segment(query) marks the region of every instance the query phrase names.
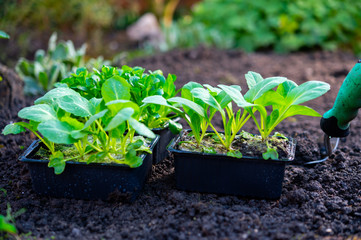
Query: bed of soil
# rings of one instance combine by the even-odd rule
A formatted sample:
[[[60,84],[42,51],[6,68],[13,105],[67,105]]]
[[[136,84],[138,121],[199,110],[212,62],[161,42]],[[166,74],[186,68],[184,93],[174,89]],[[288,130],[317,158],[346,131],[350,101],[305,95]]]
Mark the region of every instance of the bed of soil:
[[[323,134],[319,126],[319,118],[299,117],[288,119],[275,130],[297,139],[296,160],[286,168],[283,190],[280,200],[271,201],[230,196],[179,191],[175,187],[173,159],[167,159],[153,167],[152,175],[145,187],[142,195],[132,204],[126,204],[115,201],[92,201],[43,197],[36,195],[32,189],[30,176],[27,167],[16,160],[25,148],[36,138],[28,133],[15,136],[0,136],[0,189],[5,189],[7,193],[0,196],[0,213],[5,214],[7,202],[16,211],[24,207],[27,211],[16,219],[17,226],[21,233],[31,232],[30,236],[36,239],[357,239],[361,238],[361,122],[359,117],[352,122],[351,135],[342,140],[338,149],[327,162],[307,167],[302,163],[320,158],[318,142]],[[328,52],[298,53],[287,55],[278,55],[271,53],[246,54],[239,51],[229,51],[199,48],[191,50],[177,50],[155,56],[134,60],[129,65],[139,65],[152,70],[162,69],[165,74],[173,73],[179,76],[176,83],[178,88],[189,81],[196,81],[213,85],[221,84],[239,84],[246,90],[244,74],[251,70],[259,73],[266,77],[281,75],[300,83],[309,80],[321,80],[331,84],[331,90],[322,97],[311,102],[307,105],[322,113],[331,108],[342,81],[358,59],[351,54],[339,52],[332,53]],[[1,110],[0,123],[1,130],[9,121],[16,120],[16,112],[4,115]],[[247,125],[245,130],[256,133],[255,126]]]

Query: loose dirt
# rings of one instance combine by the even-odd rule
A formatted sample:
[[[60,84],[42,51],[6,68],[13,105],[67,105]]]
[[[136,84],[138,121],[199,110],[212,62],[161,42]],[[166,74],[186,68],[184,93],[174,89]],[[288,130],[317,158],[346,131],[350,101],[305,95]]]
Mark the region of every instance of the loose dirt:
[[[167,159],[153,167],[152,175],[145,187],[142,195],[132,204],[125,204],[118,202],[90,201],[70,199],[60,199],[37,196],[32,189],[30,176],[26,166],[18,162],[17,158],[36,137],[28,133],[15,136],[0,136],[0,189],[5,189],[7,194],[0,193],[0,213],[5,215],[7,202],[15,212],[23,207],[27,211],[16,219],[17,226],[21,233],[29,233],[36,239],[348,239],[361,239],[361,122],[359,117],[352,122],[351,135],[342,140],[338,149],[327,162],[306,167],[302,163],[320,158],[318,140],[323,134],[319,126],[319,118],[303,117],[296,117],[282,123],[276,130],[297,139],[296,160],[286,167],[282,196],[276,201],[243,198],[241,197],[178,191],[175,187],[173,160]],[[331,84],[331,90],[323,96],[307,104],[322,114],[331,108],[343,80],[358,59],[351,54],[336,52],[297,53],[288,55],[278,55],[271,53],[246,54],[239,51],[228,51],[201,48],[193,50],[177,50],[155,56],[135,60],[128,65],[137,65],[153,70],[162,69],[165,74],[173,73],[178,76],[176,83],[179,88],[190,80],[213,85],[221,84],[240,84],[246,90],[244,74],[251,70],[259,73],[266,77],[283,76],[300,83],[309,80],[321,80]],[[0,122],[1,130],[8,122],[16,120],[16,113],[4,115],[1,111]],[[245,130],[256,133],[255,127],[248,124]],[[28,98],[27,105],[32,103]]]

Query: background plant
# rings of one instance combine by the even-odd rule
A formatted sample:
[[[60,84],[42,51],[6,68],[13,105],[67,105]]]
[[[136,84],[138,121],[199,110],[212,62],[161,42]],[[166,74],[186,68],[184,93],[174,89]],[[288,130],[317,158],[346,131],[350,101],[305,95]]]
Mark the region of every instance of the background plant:
[[[5,32],[0,30],[0,38],[10,39],[9,38],[11,37]]]
[[[360,38],[361,34],[360,28],[361,24],[361,17],[359,13],[361,9],[361,2],[357,2],[350,0],[322,0],[318,1],[308,0],[300,0],[292,1],[286,0],[270,2],[266,0],[255,1],[249,0],[223,1],[221,0],[204,0],[193,8],[192,13],[188,16],[184,17],[175,27],[182,26],[182,29],[193,28],[200,26],[204,29],[202,42],[206,44],[214,44],[222,47],[223,43],[216,40],[221,36],[228,36],[228,47],[238,47],[248,51],[253,51],[258,49],[271,48],[281,52],[285,52],[309,48],[321,48],[329,50],[346,47],[359,53],[361,50]],[[191,39],[188,44],[194,46],[193,44],[198,43]],[[182,38],[182,31],[179,31],[178,37]],[[186,46],[181,41],[178,46]],[[206,33],[211,31],[215,33],[211,35]]]
[[[89,100],[83,97],[75,91],[63,85],[50,91],[40,98],[35,101],[35,105],[22,109],[18,114],[20,118],[28,120],[30,122],[18,122],[7,125],[3,130],[3,134],[17,134],[28,129],[36,135],[51,153],[48,166],[53,167],[56,174],[61,174],[64,170],[66,161],[75,160],[75,159],[89,162],[114,162],[128,165],[131,167],[139,167],[142,163],[142,159],[138,156],[137,152],[150,152],[149,148],[145,146],[146,141],[142,138],[134,136],[135,132],[143,136],[154,138],[155,136],[146,126],[138,121],[140,109],[138,105],[130,101],[130,86],[125,80],[118,76],[115,76],[106,80],[101,89],[101,98],[93,98]],[[77,151],[77,155],[65,156],[59,149],[58,144],[72,144]]]
[[[109,64],[109,61],[103,61],[102,56],[97,59],[92,59],[87,62],[85,60],[86,45],[84,43],[80,49],[75,49],[74,45],[72,41],[61,41],[57,44],[57,34],[55,33],[50,37],[47,52],[41,49],[36,52],[34,62],[21,58],[18,62],[16,68],[17,73],[22,77],[25,83],[24,92],[28,94],[36,95],[47,91],[53,88],[55,83],[69,76],[71,72],[75,71],[76,68],[80,66],[87,66],[89,69],[94,67],[99,68],[104,64]]]

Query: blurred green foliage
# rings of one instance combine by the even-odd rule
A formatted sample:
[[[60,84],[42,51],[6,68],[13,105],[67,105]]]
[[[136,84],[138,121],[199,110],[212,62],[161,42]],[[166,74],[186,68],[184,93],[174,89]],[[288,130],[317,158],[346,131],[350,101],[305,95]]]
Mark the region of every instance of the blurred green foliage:
[[[89,69],[95,68],[100,70],[103,65],[109,65],[110,61],[105,61],[101,56],[95,59],[90,59],[85,62],[85,56],[86,46],[84,43],[81,48],[76,49],[72,41],[61,41],[57,44],[57,36],[55,32],[50,38],[47,52],[41,49],[37,50],[35,54],[35,61],[30,61],[23,58],[20,58],[15,68],[17,72],[24,81],[25,84],[24,91],[27,95],[33,95],[42,94],[53,88],[56,83],[65,78],[70,76],[71,72],[75,72],[76,68],[85,66]]]
[[[319,48],[330,50],[338,48],[348,48],[361,53],[361,1],[347,0],[236,0],[227,1],[221,0],[204,0],[193,8],[191,16],[185,17],[182,21],[175,23],[175,28],[201,30],[198,34],[202,35],[183,43],[182,30],[176,30],[180,33],[170,39],[178,38],[178,46],[193,46],[201,42],[222,47],[239,47],[247,51],[253,51],[259,49],[273,49],[279,52],[285,52],[313,48]],[[170,41],[167,36],[168,45],[174,45],[174,41]],[[225,43],[220,39],[228,39]]]

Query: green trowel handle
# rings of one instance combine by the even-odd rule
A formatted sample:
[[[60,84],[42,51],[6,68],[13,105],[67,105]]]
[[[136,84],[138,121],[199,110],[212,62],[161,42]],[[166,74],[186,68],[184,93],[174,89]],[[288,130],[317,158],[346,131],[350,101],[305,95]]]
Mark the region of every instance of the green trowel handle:
[[[346,137],[349,133],[349,123],[357,116],[358,110],[361,106],[361,60],[359,60],[357,64],[353,67],[346,77],[341,87],[337,96],[333,107],[323,115],[320,125],[322,130],[328,135],[332,137]]]

